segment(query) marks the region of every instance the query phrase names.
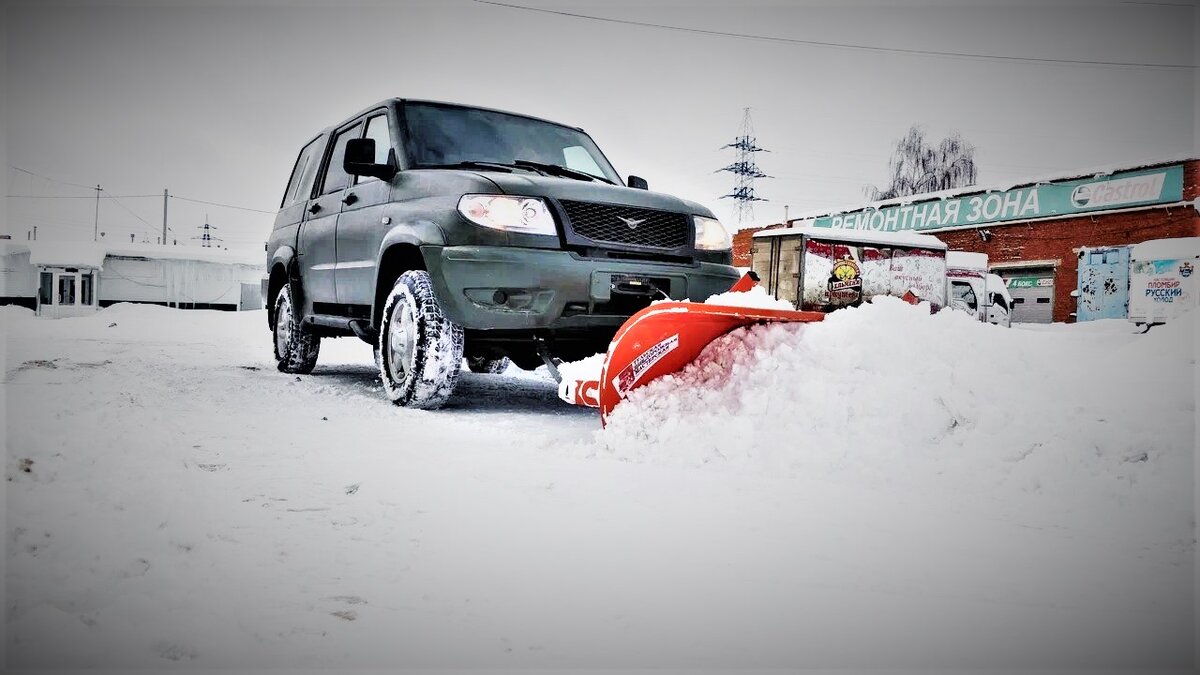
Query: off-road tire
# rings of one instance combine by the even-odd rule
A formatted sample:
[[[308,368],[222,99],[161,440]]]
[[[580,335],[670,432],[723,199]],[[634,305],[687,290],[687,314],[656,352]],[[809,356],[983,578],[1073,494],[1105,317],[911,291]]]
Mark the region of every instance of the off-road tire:
[[[379,370],[385,393],[396,405],[424,409],[441,408],[452,394],[457,382],[463,356],[463,330],[444,315],[436,297],[427,271],[407,271],[397,279],[385,302],[379,333]],[[397,332],[397,341],[392,340],[393,332]]]
[[[499,374],[505,372],[511,363],[509,357],[491,358],[480,356],[471,356],[466,359],[469,370],[474,373],[487,374]]]
[[[310,327],[304,324],[296,309],[290,284],[285,284],[277,296],[273,307],[274,317],[273,333],[274,353],[278,370],[286,373],[309,374],[314,369],[319,355],[320,337],[314,334]]]

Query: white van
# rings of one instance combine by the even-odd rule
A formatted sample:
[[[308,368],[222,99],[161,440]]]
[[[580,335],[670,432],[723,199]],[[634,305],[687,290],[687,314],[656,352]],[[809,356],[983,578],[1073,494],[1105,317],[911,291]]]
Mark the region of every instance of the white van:
[[[968,312],[978,320],[1007,327],[1011,326],[1012,298],[1003,279],[997,275],[988,272],[988,259],[986,254],[960,251],[948,251],[946,255],[947,297],[952,308]]]

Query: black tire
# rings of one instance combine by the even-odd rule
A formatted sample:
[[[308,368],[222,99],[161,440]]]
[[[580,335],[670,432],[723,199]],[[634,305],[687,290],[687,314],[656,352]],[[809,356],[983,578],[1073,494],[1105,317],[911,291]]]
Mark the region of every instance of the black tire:
[[[309,374],[314,369],[319,355],[320,338],[313,333],[310,327],[303,323],[295,307],[290,284],[284,284],[274,302],[274,325],[273,332],[274,352],[278,370],[288,373]]]
[[[453,393],[461,366],[463,349],[463,330],[445,316],[434,294],[429,274],[424,271],[409,271],[399,276],[385,302],[379,333],[380,373],[386,395],[397,405],[423,409],[441,408]]]
[[[489,358],[481,356],[471,356],[466,359],[469,370],[474,373],[487,374],[499,374],[504,372],[510,365],[509,357]]]

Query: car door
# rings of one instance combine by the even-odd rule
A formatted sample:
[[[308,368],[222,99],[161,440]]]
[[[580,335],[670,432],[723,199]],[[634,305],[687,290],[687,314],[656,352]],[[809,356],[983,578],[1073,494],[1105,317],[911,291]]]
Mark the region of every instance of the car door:
[[[336,227],[344,196],[352,178],[343,170],[343,159],[347,142],[352,138],[357,138],[362,132],[361,120],[335,131],[315,190],[299,234],[298,251],[305,291],[315,313],[332,313],[332,307],[318,307],[316,303],[333,304],[338,303],[336,289]]]
[[[343,198],[343,204],[336,228],[337,250],[336,282],[338,302],[353,314],[368,316],[374,296],[377,257],[382,237],[387,228],[383,221],[385,209],[391,198],[392,182],[369,176],[353,176]],[[382,108],[366,115],[364,137],[375,140],[375,164],[386,164],[393,153],[393,123],[386,110]]]

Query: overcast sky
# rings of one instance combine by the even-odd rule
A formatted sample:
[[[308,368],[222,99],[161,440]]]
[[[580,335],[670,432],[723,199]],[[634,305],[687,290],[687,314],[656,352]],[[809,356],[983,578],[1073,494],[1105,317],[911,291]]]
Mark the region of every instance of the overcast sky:
[[[312,133],[372,103],[393,96],[446,100],[522,112],[586,128],[622,174],[642,175],[654,189],[701,201],[730,222],[732,175],[713,171],[734,161],[732,151],[718,149],[736,136],[744,107],[751,107],[763,170],[776,178],[758,181],[757,221],[779,221],[787,204],[792,214],[860,203],[865,184],[884,184],[890,148],[912,123],[921,123],[935,140],[955,129],[976,146],[980,185],[1001,184],[1045,174],[1197,151],[1197,9],[1188,1],[1035,3],[923,2],[865,4],[860,2],[552,2],[511,0],[510,4],[633,22],[728,33],[886,48],[882,51],[741,38],[625,24],[472,2],[397,2],[350,8],[278,2],[247,8],[236,3],[99,3],[85,8],[38,3],[6,10],[3,97],[7,195],[6,230],[20,240],[34,224],[43,238],[92,238],[94,202],[87,199],[29,199],[27,195],[87,197],[88,189],[62,184],[102,185],[108,195],[172,194],[268,211],[277,207],[296,152]],[[198,235],[206,214],[230,247],[261,248],[273,216],[173,200],[170,205],[171,235],[182,240]],[[103,200],[99,227],[110,238],[157,236],[162,217],[162,197]],[[898,48],[1042,59],[1191,65],[1187,68],[1111,66],[911,54]],[[15,170],[13,166],[60,181],[56,183]]]

